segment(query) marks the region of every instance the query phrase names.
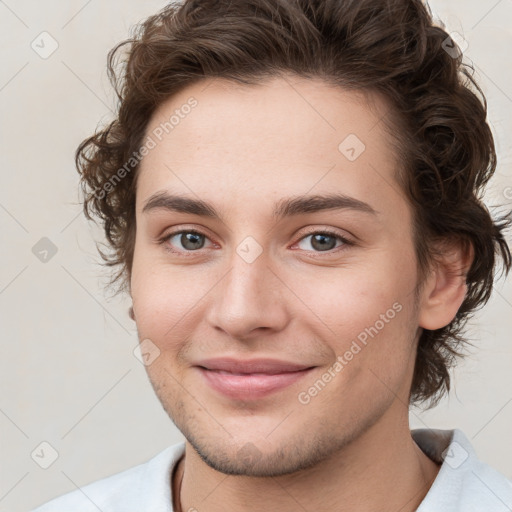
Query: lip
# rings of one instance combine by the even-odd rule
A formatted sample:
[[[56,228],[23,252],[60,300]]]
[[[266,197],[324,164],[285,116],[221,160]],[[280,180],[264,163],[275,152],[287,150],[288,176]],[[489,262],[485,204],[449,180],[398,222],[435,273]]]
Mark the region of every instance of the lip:
[[[196,364],[205,381],[216,391],[232,399],[245,400],[252,400],[259,399],[283,389],[298,381],[311,372],[314,367],[295,363],[271,359],[238,360],[230,358],[219,358],[201,361]]]
[[[197,362],[195,366],[200,366],[210,370],[219,370],[234,373],[246,374],[253,373],[275,374],[300,371],[311,367],[311,365],[307,365],[280,360],[267,358],[263,358],[243,360],[227,357],[207,359]]]

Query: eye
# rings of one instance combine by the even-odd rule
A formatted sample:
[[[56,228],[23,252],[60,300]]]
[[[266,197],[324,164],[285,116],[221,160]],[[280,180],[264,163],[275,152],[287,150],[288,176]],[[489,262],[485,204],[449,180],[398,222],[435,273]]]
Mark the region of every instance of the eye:
[[[305,250],[317,252],[325,252],[332,251],[341,247],[353,245],[353,243],[339,234],[335,232],[327,230],[320,231],[316,231],[308,234],[299,241],[298,244],[305,241],[310,238],[308,245],[314,249],[303,247],[301,248]],[[337,240],[341,242],[339,245],[336,245]]]
[[[210,239],[205,234],[193,229],[182,230],[168,233],[158,241],[163,245],[166,251],[179,255],[187,256],[187,253],[197,252],[201,249],[205,247],[205,241]],[[320,231],[314,231],[301,238],[296,245],[300,245],[310,238],[309,247],[300,247],[301,249],[312,252],[336,252],[339,250],[343,250],[355,244],[336,232],[328,230],[322,230]]]
[[[206,235],[196,230],[189,229],[169,233],[162,238],[159,242],[163,244],[166,250],[173,253],[188,252],[194,252],[203,248],[207,239]],[[180,250],[175,250],[171,247],[175,247],[178,246]]]

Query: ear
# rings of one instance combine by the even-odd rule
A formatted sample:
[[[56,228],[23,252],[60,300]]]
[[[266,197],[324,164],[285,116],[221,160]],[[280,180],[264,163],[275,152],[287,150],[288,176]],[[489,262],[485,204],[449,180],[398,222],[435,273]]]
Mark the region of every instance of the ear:
[[[419,326],[429,330],[436,330],[449,324],[455,317],[467,293],[466,277],[474,257],[474,252],[471,244],[459,241],[440,244],[436,247],[437,252],[434,266],[424,284],[420,297],[418,318]]]

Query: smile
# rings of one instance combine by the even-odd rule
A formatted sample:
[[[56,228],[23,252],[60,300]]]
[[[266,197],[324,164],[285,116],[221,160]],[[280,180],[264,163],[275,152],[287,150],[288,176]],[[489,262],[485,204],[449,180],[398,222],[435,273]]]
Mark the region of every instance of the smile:
[[[254,400],[259,399],[286,388],[309,374],[314,369],[312,367],[294,371],[288,371],[280,373],[263,373],[259,372],[249,373],[232,372],[224,370],[216,370],[200,367],[199,370],[202,376],[210,387],[219,393],[230,398],[238,400]]]

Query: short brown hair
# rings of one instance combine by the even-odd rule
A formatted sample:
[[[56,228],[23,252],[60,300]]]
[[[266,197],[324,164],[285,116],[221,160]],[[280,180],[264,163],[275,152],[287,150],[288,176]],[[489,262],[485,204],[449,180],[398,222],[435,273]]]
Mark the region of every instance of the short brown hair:
[[[414,221],[414,242],[422,279],[435,260],[434,242],[451,239],[472,247],[475,256],[466,277],[468,292],[453,322],[439,330],[423,330],[419,340],[410,403],[427,401],[433,406],[450,387],[449,370],[466,341],[461,331],[470,315],[490,299],[498,255],[509,273],[512,255],[502,233],[512,224],[510,212],[494,221],[481,199],[484,187],[496,169],[496,155],[492,133],[486,121],[487,101],[472,75],[473,68],[462,62],[462,56],[442,26],[435,25],[429,7],[419,0],[190,0],[171,4],[135,27],[134,34],[111,50],[108,57],[108,73],[119,100],[117,118],[81,143],[76,152],[76,164],[80,173],[86,217],[101,219],[111,254],[98,250],[107,265],[118,267],[109,284],[122,283],[118,290],[126,290],[130,280],[135,238],[135,204],[137,161],[129,168],[125,167],[141,145],[150,116],[163,101],[196,81],[217,77],[251,85],[288,72],[305,78],[319,78],[343,88],[378,93],[393,105],[385,124],[402,163],[396,177],[410,203]],[[124,166],[123,179],[113,180]]]

